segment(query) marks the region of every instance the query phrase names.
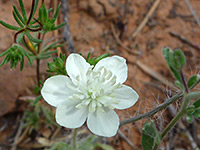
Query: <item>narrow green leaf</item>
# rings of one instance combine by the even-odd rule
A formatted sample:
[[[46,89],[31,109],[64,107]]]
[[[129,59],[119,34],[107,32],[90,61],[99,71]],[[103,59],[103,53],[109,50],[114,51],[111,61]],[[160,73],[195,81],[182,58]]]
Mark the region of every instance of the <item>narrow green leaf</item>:
[[[54,27],[50,30],[53,30],[51,31],[56,30],[64,26],[66,23],[65,22],[58,25],[59,26]]]
[[[9,53],[10,49],[11,48],[7,48],[9,49],[0,54],[0,58],[1,57]]]
[[[91,54],[89,51],[86,61],[87,62],[88,62]]]
[[[56,20],[58,16],[59,11],[61,6],[61,3],[60,3],[57,8],[55,13],[50,22],[53,24]]]
[[[20,33],[17,37],[16,43],[17,41],[17,43],[21,43],[23,39],[25,32]]]
[[[104,54],[100,56],[95,59],[95,63],[97,63],[101,60],[105,58],[110,56],[110,53],[105,53],[107,54]]]
[[[24,56],[21,55],[22,59],[21,57],[20,64],[20,71],[22,71],[24,66]]]
[[[37,104],[40,99],[42,99],[42,96],[40,94],[37,98],[36,96],[34,103],[33,102],[34,105]]]
[[[45,20],[43,20],[45,24],[47,22],[48,18],[48,13],[44,3],[42,4],[42,8],[43,12],[42,10],[43,19]]]
[[[26,22],[27,22],[27,18],[26,13],[23,2],[22,0],[19,0],[20,7],[22,12],[23,17],[25,21]]]
[[[187,84],[188,88],[190,88],[197,84],[198,83],[200,79],[200,75],[198,73],[197,75],[193,75],[189,80]]]
[[[26,32],[26,34],[29,40],[31,40],[33,42],[37,43],[41,43],[42,41],[42,40],[34,38],[29,32]]]
[[[200,99],[199,99],[197,100],[192,104],[196,107],[194,108],[196,108],[200,107]]]
[[[197,118],[200,119],[200,109],[197,109],[194,113],[193,115]]]
[[[50,55],[46,56],[47,55],[43,56],[41,55],[36,57],[39,59],[47,59],[51,57]]]
[[[6,56],[2,62],[1,61],[0,67],[3,66],[3,65],[8,63],[10,59],[10,54],[6,55]]]
[[[1,20],[0,19],[0,24],[1,24],[7,28],[12,30],[19,31],[20,29],[21,28],[11,25],[10,25]]]
[[[25,21],[24,20],[17,9],[15,5],[13,7],[14,11],[19,19],[24,25],[25,23]]]
[[[12,14],[13,13],[14,18],[20,27],[23,27],[23,25],[19,19],[18,18],[15,12],[13,10]]]

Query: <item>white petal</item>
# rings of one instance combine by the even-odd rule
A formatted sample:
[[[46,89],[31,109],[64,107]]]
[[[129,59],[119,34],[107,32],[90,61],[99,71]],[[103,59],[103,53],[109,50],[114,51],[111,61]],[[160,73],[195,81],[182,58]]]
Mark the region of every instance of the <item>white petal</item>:
[[[90,64],[86,62],[86,61],[81,55],[77,54],[70,54],[67,59],[66,62],[66,70],[68,74],[71,77],[69,78],[76,79],[76,78],[79,74],[79,77],[81,77],[81,79],[85,79],[86,74],[89,68],[90,68]]]
[[[59,105],[58,106],[56,110],[56,122],[62,126],[69,128],[77,128],[83,125],[86,120],[88,114],[87,107],[78,108],[74,107],[76,106],[81,102],[77,100],[68,100]]]
[[[119,118],[115,111],[111,109],[106,108],[105,107],[103,112],[99,107],[95,112],[91,113],[89,113],[87,121],[87,125],[91,132],[92,132],[97,135],[107,137],[111,137],[115,135],[116,134],[119,127],[119,122],[120,124]]]
[[[111,56],[113,57],[108,57],[101,60],[97,63],[94,69],[95,71],[99,69],[99,68],[103,66],[105,68],[108,70],[110,70],[115,76],[116,74],[117,80],[116,78],[117,83],[124,83],[126,81],[128,72],[128,68],[126,62],[126,61],[123,57],[117,56]]]
[[[56,107],[65,100],[67,100],[69,96],[73,95],[76,92],[67,87],[67,83],[73,84],[70,79],[66,76],[62,75],[56,75],[58,76],[54,76],[47,79],[44,84],[42,88],[41,93],[45,101],[51,105],[55,107]]]
[[[130,107],[134,105],[137,101],[139,97],[139,96],[131,87],[124,85],[122,86],[124,87],[116,89],[112,94],[113,99],[119,102],[118,104],[113,104],[112,106],[116,108],[117,109],[125,109]]]

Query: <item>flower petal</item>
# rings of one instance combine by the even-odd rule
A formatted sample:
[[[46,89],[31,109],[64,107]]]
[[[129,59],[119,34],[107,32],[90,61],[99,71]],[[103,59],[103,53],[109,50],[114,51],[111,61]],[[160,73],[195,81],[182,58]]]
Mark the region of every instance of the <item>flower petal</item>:
[[[124,83],[126,81],[128,72],[128,68],[126,62],[126,61],[123,57],[117,56],[111,56],[113,57],[108,57],[101,60],[97,63],[94,69],[95,71],[99,69],[99,68],[103,66],[105,68],[108,70],[109,70],[117,77],[116,82],[119,83]]]
[[[55,107],[56,107],[65,100],[67,100],[69,96],[73,95],[75,92],[75,91],[67,87],[67,83],[73,84],[70,79],[66,76],[62,75],[56,75],[58,76],[54,76],[47,79],[44,84],[42,88],[41,93],[45,101],[51,105]]]
[[[66,62],[66,70],[71,79],[76,79],[76,78],[78,75],[82,78],[80,79],[85,79],[86,75],[87,72],[90,67],[91,67],[89,63],[86,62],[86,61],[81,55],[77,54],[70,54],[67,59]]]
[[[104,111],[98,108],[95,112],[89,113],[87,121],[87,125],[91,132],[92,132],[97,135],[107,137],[111,137],[115,135],[116,134],[119,127],[119,122],[120,124],[119,118],[115,111],[111,109],[105,108],[104,107]]]
[[[62,126],[69,128],[77,128],[83,125],[86,120],[88,114],[87,107],[78,108],[74,107],[76,106],[81,102],[78,100],[68,100],[59,105],[58,106],[56,110],[56,122]]]
[[[112,94],[112,96],[114,100],[119,102],[120,103],[116,104],[111,105],[117,109],[126,109],[134,105],[137,101],[139,97],[139,96],[131,87],[124,85],[122,86],[124,87],[116,89]]]

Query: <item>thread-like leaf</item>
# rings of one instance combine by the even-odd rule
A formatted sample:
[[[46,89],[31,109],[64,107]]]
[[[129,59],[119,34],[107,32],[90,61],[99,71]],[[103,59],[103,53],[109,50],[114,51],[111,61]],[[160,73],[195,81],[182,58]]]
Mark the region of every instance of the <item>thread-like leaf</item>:
[[[15,5],[13,5],[14,12],[15,12],[17,16],[24,25],[25,23],[25,21],[24,20],[17,9]]]
[[[61,6],[61,3],[60,3],[57,8],[55,13],[50,22],[53,24],[56,20],[58,16],[59,11]]]
[[[29,40],[36,43],[41,43],[42,41],[42,40],[34,38],[28,31],[26,34]]]
[[[6,23],[4,21],[0,20],[0,24],[1,24],[5,27],[12,30],[19,31],[20,29],[20,28]]]
[[[22,12],[23,17],[25,21],[26,23],[27,21],[27,17],[26,13],[23,2],[22,0],[19,0],[20,7]]]
[[[20,27],[23,27],[23,25],[19,19],[18,18],[15,12],[13,10],[12,14],[13,13],[14,18]]]
[[[51,31],[56,30],[64,26],[66,23],[65,22],[58,25],[59,26],[54,27],[50,30],[53,30]]]

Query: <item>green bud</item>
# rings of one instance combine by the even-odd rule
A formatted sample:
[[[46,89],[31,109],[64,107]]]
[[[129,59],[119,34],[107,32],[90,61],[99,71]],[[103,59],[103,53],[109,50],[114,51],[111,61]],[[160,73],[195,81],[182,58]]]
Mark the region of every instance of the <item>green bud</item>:
[[[195,111],[195,106],[193,105],[191,105],[187,108],[186,112],[187,110],[187,114],[193,114]]]
[[[187,114],[186,117],[186,121],[191,124],[193,122],[193,118],[192,114]]]

